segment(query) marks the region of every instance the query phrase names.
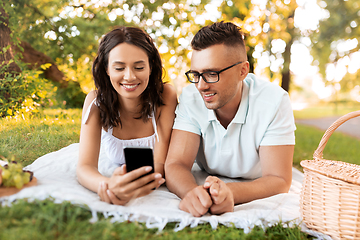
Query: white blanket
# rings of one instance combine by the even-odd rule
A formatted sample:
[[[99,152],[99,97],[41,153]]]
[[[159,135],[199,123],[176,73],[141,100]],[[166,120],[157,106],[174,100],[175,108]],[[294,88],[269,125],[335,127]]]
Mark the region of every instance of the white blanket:
[[[146,196],[132,200],[125,206],[119,206],[113,205],[100,201],[97,194],[88,190],[79,184],[76,177],[76,167],[78,159],[79,149],[79,143],[74,143],[58,151],[47,154],[39,158],[26,168],[34,172],[34,176],[37,178],[38,182],[37,186],[26,188],[16,194],[6,197],[0,198],[0,203],[10,205],[14,200],[23,198],[36,199],[45,199],[51,197],[57,202],[70,201],[74,204],[88,205],[93,214],[92,222],[97,220],[97,216],[96,212],[101,212],[107,217],[111,217],[112,221],[134,221],[145,222],[148,228],[157,228],[161,230],[170,222],[177,222],[175,231],[181,230],[187,226],[194,227],[202,223],[210,223],[214,229],[220,224],[228,226],[233,224],[236,228],[242,228],[247,233],[255,226],[267,227],[279,222],[294,224],[301,224],[301,219],[299,209],[299,196],[303,178],[303,174],[299,171],[293,168],[293,180],[289,193],[281,194],[266,198],[235,206],[234,212],[217,215],[207,214],[201,217],[194,217],[190,214],[179,209],[178,207],[180,200],[176,195],[170,192],[163,186]],[[104,152],[101,149],[99,160],[99,171],[106,176],[111,175],[116,166],[110,165]],[[201,171],[198,166],[194,163],[193,172],[199,185],[202,184],[207,176],[205,172]],[[303,225],[303,229],[311,234],[316,235],[316,233],[310,231]],[[226,182],[235,181],[235,180],[227,178],[221,178]]]

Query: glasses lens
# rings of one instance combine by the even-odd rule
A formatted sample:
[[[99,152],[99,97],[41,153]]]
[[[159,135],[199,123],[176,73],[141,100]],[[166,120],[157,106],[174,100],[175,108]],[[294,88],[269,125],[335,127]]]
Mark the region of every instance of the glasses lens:
[[[209,71],[211,72],[207,72],[203,73],[203,75],[206,79],[208,83],[213,83],[218,81],[218,78],[219,76],[217,72],[215,72]]]
[[[186,75],[187,75],[189,81],[194,83],[198,82],[199,76],[199,74],[197,73],[188,72]]]

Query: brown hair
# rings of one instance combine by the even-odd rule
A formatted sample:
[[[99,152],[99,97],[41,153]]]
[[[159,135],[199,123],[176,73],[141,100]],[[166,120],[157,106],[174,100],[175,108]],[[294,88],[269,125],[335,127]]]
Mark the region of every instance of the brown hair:
[[[142,108],[140,113],[143,120],[146,121],[156,107],[163,105],[162,95],[163,89],[163,69],[160,55],[151,38],[146,32],[138,28],[121,26],[107,33],[102,39],[99,46],[98,52],[93,64],[92,72],[97,92],[97,104],[100,110],[100,115],[102,127],[106,129],[110,127],[115,127],[121,125],[121,121],[119,115],[120,103],[118,98],[118,94],[111,84],[110,79],[106,71],[108,66],[109,53],[113,48],[122,43],[126,43],[134,45],[144,50],[148,57],[151,70],[148,86],[141,95]]]
[[[194,50],[202,50],[214,45],[221,44],[232,47],[241,47],[244,52],[246,57],[246,53],[243,33],[241,30],[241,28],[230,22],[226,22],[220,21],[222,22],[218,22],[211,24],[213,25],[206,26],[199,30],[191,41],[191,45]]]

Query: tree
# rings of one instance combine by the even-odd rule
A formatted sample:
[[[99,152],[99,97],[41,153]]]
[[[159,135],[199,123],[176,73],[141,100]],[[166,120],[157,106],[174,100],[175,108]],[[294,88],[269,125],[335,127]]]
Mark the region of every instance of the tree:
[[[360,81],[358,77],[360,74],[359,67],[356,69],[350,68],[349,64],[343,64],[343,62],[349,62],[349,60],[358,56],[356,60],[352,61],[359,61],[360,51],[360,30],[359,26],[360,3],[356,0],[349,0],[345,1],[339,0],[323,0],[320,4],[323,10],[324,18],[320,20],[318,29],[311,34],[312,45],[312,55],[314,59],[314,63],[319,66],[320,72],[325,80],[327,85],[335,85],[340,86],[342,90],[349,91],[360,85]],[[346,66],[347,74],[336,78],[330,73],[326,73],[327,68],[331,67],[335,68],[338,64],[342,64]]]
[[[68,83],[65,79],[64,73],[60,71],[54,61],[48,56],[43,53],[36,50],[28,43],[24,41],[22,41],[19,46],[13,46],[12,49],[14,49],[20,56],[21,61],[29,65],[26,65],[31,69],[38,69],[43,65],[49,63],[50,67],[45,69],[44,72],[45,78],[49,79],[60,84],[60,86],[64,88],[67,87]]]
[[[261,55],[266,56],[269,58],[268,75],[271,80],[279,79],[281,83],[282,88],[289,92],[291,80],[291,73],[290,69],[291,59],[291,47],[294,42],[300,35],[300,31],[294,27],[294,19],[295,11],[298,6],[295,0],[280,1],[278,0],[270,0],[265,4],[253,4],[251,0],[244,1],[231,1],[232,5],[225,2],[222,6],[223,19],[233,21],[243,28],[246,34],[246,44],[248,48],[248,56],[250,64],[256,65],[256,61],[253,56],[254,53],[258,48]],[[284,47],[280,51],[274,52],[273,47],[279,40],[284,43]],[[280,61],[282,63],[280,67],[276,67],[275,64]],[[256,68],[254,66],[250,70]]]
[[[196,24],[194,19],[203,12],[204,7],[210,0],[204,0],[196,3],[184,3],[180,0],[164,1],[157,1],[151,0],[147,1],[133,0],[120,2],[118,1],[107,1],[97,2],[93,1],[51,0],[13,0],[12,7],[16,15],[16,23],[19,27],[19,38],[26,41],[35,49],[44,53],[56,62],[60,69],[66,70],[65,75],[68,80],[78,81],[83,86],[88,86],[90,81],[89,74],[90,68],[78,69],[80,60],[91,66],[98,47],[99,39],[107,32],[118,25],[134,25],[143,28],[152,36],[160,50],[168,73],[165,78],[170,82],[184,72],[188,65],[189,42],[193,35],[202,25]],[[78,75],[83,72],[83,76]]]
[[[325,77],[326,64],[331,63],[335,63],[345,56],[348,56],[360,50],[360,28],[357,26],[360,24],[359,17],[360,5],[359,1],[355,0],[341,1],[343,0],[324,0],[321,4],[326,15],[326,17],[320,20],[318,30],[312,33],[311,38],[313,44],[312,51],[314,60],[318,61],[320,71]],[[339,45],[347,42],[348,45],[353,38],[358,43],[349,48],[339,48]]]
[[[13,72],[17,73],[21,71],[18,65],[13,61],[14,57],[13,50],[11,46],[11,30],[9,26],[9,17],[5,10],[2,2],[0,2],[0,52],[1,50],[0,59],[0,69],[6,67],[8,72]],[[4,72],[0,72],[0,79],[4,79]]]
[[[66,93],[62,100],[68,100],[68,107],[82,106],[81,105],[85,96],[80,89],[79,83],[71,83],[65,79],[64,74],[60,72],[55,63],[46,55],[33,49],[28,43],[21,41],[19,31],[19,25],[15,24],[17,20],[14,5],[10,3],[0,0],[1,9],[0,28],[2,52],[1,57],[0,75],[1,79],[0,86],[0,116],[11,116],[18,113],[36,109],[39,103],[45,103],[44,98],[54,94],[48,94],[48,89],[57,89],[49,85],[39,74],[44,73],[44,76],[58,83],[57,85],[62,93]],[[32,71],[27,69],[33,69]]]

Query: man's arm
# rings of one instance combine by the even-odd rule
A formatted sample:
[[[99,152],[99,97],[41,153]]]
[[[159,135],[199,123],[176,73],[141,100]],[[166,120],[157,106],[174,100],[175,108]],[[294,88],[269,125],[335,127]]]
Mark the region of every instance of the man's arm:
[[[180,204],[180,209],[188,212],[195,216],[200,216],[206,213],[212,204],[211,199],[206,189],[202,186],[197,185],[194,177],[191,172],[192,166],[195,160],[198,150],[200,142],[200,136],[194,133],[174,129],[171,136],[169,150],[165,164],[165,170],[166,184],[169,190],[179,196],[182,200]]]
[[[229,198],[233,197],[234,204],[246,203],[254,200],[269,197],[281,193],[286,193],[290,189],[292,178],[292,169],[294,146],[292,145],[281,145],[279,146],[261,146],[259,150],[260,159],[262,170],[262,177],[250,182],[234,182],[224,185],[223,182],[215,177],[208,178],[204,185],[208,186],[214,204],[210,209],[212,213],[219,214],[230,211],[226,206],[229,205]]]
[[[227,184],[233,192],[235,204],[244,203],[257,199],[269,197],[280,193],[284,193],[288,192],[292,181],[292,169],[294,146],[292,145],[283,145],[279,146],[260,146],[259,151],[260,160],[262,171],[262,176],[254,181],[241,184],[231,183]]]

